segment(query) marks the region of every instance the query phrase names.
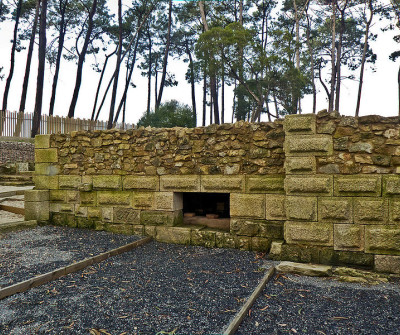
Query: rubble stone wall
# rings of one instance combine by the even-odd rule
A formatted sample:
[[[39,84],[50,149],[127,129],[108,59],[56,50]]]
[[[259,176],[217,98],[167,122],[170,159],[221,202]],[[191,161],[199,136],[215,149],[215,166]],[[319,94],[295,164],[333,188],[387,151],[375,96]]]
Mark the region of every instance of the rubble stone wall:
[[[167,129],[141,128],[137,130],[117,131],[76,132],[69,135],[37,135],[35,142],[35,190],[26,194],[26,218],[76,227],[87,227],[131,234],[147,234],[161,241],[187,244],[269,251],[272,243],[272,253],[275,258],[297,261],[364,266],[387,272],[400,272],[400,175],[400,139],[398,118],[386,118],[374,116],[355,118],[322,112],[317,115],[292,115],[273,123],[250,124],[243,122],[190,129],[177,128]],[[230,193],[230,231],[225,231],[198,226],[184,226],[182,218],[182,196],[184,192]]]

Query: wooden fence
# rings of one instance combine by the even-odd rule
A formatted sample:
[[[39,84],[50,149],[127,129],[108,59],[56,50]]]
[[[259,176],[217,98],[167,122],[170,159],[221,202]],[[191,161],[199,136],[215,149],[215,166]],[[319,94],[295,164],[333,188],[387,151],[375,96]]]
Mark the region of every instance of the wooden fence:
[[[40,125],[39,134],[66,133],[73,131],[84,130],[107,130],[107,122],[103,121],[96,121],[55,116],[42,115]],[[31,136],[33,113],[13,112],[8,111],[6,112],[0,112],[0,136],[15,137],[30,138]],[[124,129],[131,129],[135,126],[131,124],[127,124],[117,123],[113,128]]]

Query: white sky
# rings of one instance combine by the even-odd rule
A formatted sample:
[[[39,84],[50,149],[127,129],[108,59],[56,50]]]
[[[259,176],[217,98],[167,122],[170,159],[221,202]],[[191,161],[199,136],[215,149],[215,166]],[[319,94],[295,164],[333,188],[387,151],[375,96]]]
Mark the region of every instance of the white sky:
[[[397,74],[399,62],[393,62],[388,59],[389,55],[400,48],[400,46],[392,40],[396,32],[390,31],[382,33],[377,23],[372,28],[372,32],[378,33],[378,40],[371,45],[378,56],[375,74],[367,65],[364,77],[364,83],[360,115],[377,114],[387,116],[397,116],[398,106]],[[93,59],[90,55],[84,65],[82,84],[75,115],[81,118],[90,118],[97,84],[100,74],[93,71],[91,65]],[[63,60],[58,85],[55,109],[55,115],[66,116],[71,101],[73,88],[75,83],[76,67],[75,63]],[[133,81],[137,88],[129,88],[126,121],[130,123],[136,123],[146,109],[147,103],[147,78],[140,76],[140,70],[135,70],[133,76]],[[188,64],[170,58],[168,65],[168,71],[174,73],[179,83],[178,87],[164,88],[163,101],[174,99],[191,105],[190,85],[186,81],[184,77]],[[26,60],[26,50],[16,54],[16,65],[8,102],[8,109],[14,111],[18,109],[19,105]],[[4,67],[2,74],[8,76],[13,23],[3,22],[0,26],[0,66]],[[357,99],[358,81],[343,81],[341,96],[341,115],[354,115]],[[37,71],[37,52],[33,56],[26,112],[33,112]],[[43,107],[43,114],[48,114],[52,80],[54,70],[46,65]],[[231,110],[233,94],[228,86],[226,92],[226,122],[230,122],[232,110]],[[198,125],[201,125],[202,95],[201,85],[197,85],[196,92],[198,119]],[[327,107],[326,94],[322,91],[322,87],[318,84],[319,93],[317,97],[317,111]],[[312,97],[308,96],[302,101],[303,113],[312,112]],[[111,76],[111,70],[115,65],[115,59],[109,59],[109,72],[105,75],[104,87]],[[108,105],[105,105],[100,115],[101,120],[108,120]],[[2,99],[5,83],[5,78],[0,84],[0,100]],[[124,84],[121,80],[120,91],[122,91]],[[355,74],[358,79],[359,70]],[[120,76],[124,78],[124,71]],[[262,120],[266,120],[264,115]]]

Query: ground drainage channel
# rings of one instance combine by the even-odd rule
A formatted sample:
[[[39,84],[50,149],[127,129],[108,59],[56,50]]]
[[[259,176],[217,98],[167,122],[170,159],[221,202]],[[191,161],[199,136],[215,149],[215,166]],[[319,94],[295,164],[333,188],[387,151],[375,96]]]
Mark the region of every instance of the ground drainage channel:
[[[232,320],[265,275],[264,260],[258,257],[257,253],[225,249],[209,249],[201,247],[172,245],[155,242],[151,242],[138,249],[114,257],[80,271],[4,299],[0,301],[0,334],[34,334],[38,333],[63,334],[168,334],[222,334],[221,330]]]

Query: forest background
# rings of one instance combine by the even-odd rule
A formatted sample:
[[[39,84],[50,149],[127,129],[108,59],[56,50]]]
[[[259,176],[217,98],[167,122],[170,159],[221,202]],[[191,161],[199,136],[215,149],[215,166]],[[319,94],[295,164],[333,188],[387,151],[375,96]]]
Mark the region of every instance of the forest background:
[[[341,114],[352,115],[370,114],[395,115],[400,114],[400,74],[397,58],[400,54],[400,26],[400,0],[258,0],[206,1],[66,0],[0,0],[0,93],[2,97],[1,109],[35,113],[34,126],[41,114],[108,120],[109,128],[118,120],[136,123],[139,118],[156,110],[171,98],[188,105],[186,109],[192,116],[192,124],[202,125],[240,120],[272,120],[285,114],[316,112],[321,109],[338,110]]]

